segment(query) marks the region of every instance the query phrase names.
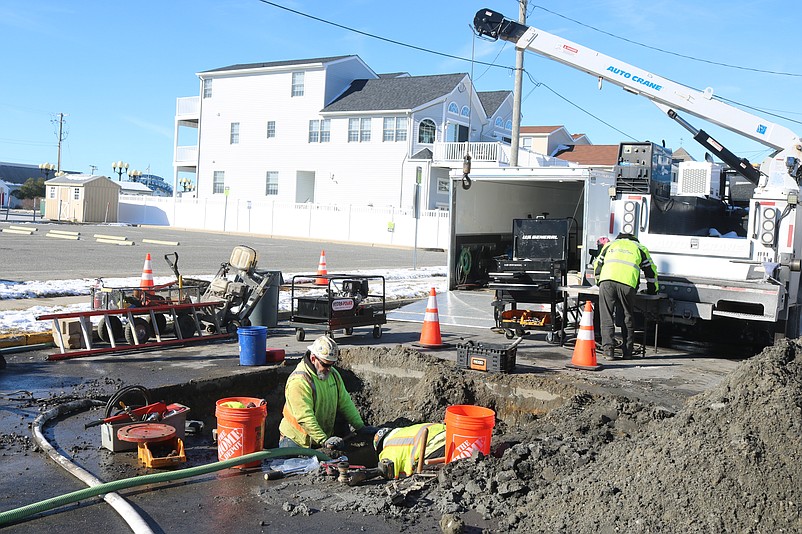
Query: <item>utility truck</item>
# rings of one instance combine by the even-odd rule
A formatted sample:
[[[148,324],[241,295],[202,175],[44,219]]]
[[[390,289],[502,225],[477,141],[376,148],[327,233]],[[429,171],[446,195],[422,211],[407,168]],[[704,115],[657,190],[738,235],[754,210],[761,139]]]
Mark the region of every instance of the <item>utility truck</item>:
[[[512,42],[517,48],[528,50],[596,77],[600,88],[605,81],[646,98],[693,134],[694,138],[727,166],[751,183],[747,197],[738,200],[732,186],[718,181],[718,167],[711,162],[680,165],[676,189],[672,194],[672,172],[665,167],[666,154],[654,143],[623,143],[620,148],[619,163],[615,168],[615,184],[600,204],[597,198],[589,210],[609,213],[609,224],[599,236],[587,228],[583,236],[584,245],[593,249],[600,238],[613,239],[620,232],[633,233],[648,247],[659,268],[661,298],[658,321],[690,331],[713,331],[722,326],[730,340],[737,333],[756,345],[770,344],[777,336],[799,337],[802,300],[799,287],[802,252],[802,217],[798,208],[801,172],[802,142],[796,133],[728,104],[717,98],[712,89],[695,90],[539,29],[513,21],[490,9],[477,11],[473,26],[480,36]],[[686,112],[768,146],[774,151],[758,167],[730,152],[710,135],[690,124],[679,112]]]

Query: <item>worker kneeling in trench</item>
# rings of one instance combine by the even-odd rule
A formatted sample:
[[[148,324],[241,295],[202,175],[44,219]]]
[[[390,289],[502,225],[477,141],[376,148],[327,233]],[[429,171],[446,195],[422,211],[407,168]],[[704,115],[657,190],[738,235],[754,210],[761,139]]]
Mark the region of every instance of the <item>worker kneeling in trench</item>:
[[[343,451],[346,445],[344,437],[355,435],[370,438],[376,433],[377,428],[365,425],[345,386],[338,370],[332,366],[339,361],[339,347],[333,339],[327,336],[320,336],[308,347],[304,357],[288,378],[285,387],[285,402],[282,419],[279,426],[280,435],[279,447],[288,447],[325,448],[336,451]],[[347,424],[354,429],[353,433],[348,429]]]
[[[382,427],[375,434],[373,442],[380,463],[393,466],[392,478],[406,477],[420,471],[420,458],[431,461],[444,460],[445,451],[446,431],[445,424],[439,423],[424,423],[397,428]],[[387,463],[388,459],[392,463]]]

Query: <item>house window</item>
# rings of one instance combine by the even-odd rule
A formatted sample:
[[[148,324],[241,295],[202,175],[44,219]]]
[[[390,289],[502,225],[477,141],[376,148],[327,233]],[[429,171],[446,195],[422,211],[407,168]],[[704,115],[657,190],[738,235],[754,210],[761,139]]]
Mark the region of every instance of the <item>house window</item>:
[[[348,137],[348,142],[369,142],[371,135],[371,118],[349,118]]]
[[[511,120],[507,120],[505,123],[505,129],[510,130],[512,129],[512,122]]]
[[[463,106],[461,110],[461,115],[465,117],[469,117],[470,115],[470,108],[467,106]]]
[[[319,142],[320,132],[320,120],[310,120],[309,124],[308,143],[314,143]]]
[[[230,144],[239,144],[239,133],[240,123],[236,122],[232,122],[230,126]]]
[[[210,79],[204,79],[203,82],[203,97],[204,99],[213,97],[212,96],[212,79],[208,78]]]
[[[56,187],[50,187],[49,190],[49,198],[54,199],[56,198]]]
[[[455,102],[451,102],[448,107],[448,112],[451,113],[455,114],[459,114],[459,110],[458,106]]]
[[[276,136],[276,126],[275,121],[268,121],[267,124],[267,138],[275,138]]]
[[[303,96],[304,94],[304,72],[303,71],[299,72],[292,72],[292,86],[291,95],[292,97]]]
[[[81,189],[76,187],[77,188],[73,188],[73,199],[76,200],[80,200],[80,195]]]
[[[418,142],[425,144],[431,144],[435,142],[436,127],[434,122],[429,119],[425,119],[421,121],[419,127]]]
[[[221,193],[225,192],[225,171],[213,171],[213,194]]]
[[[383,141],[406,141],[407,137],[407,117],[385,117],[383,127]]]
[[[274,195],[278,195],[278,171],[267,171],[266,176],[266,190],[265,194],[268,196]]]
[[[309,143],[324,142],[330,142],[330,119],[325,119],[321,120],[309,120],[309,128],[308,141]]]
[[[495,120],[495,126],[502,127],[503,129],[503,124],[504,124],[503,120],[501,117],[497,117]]]

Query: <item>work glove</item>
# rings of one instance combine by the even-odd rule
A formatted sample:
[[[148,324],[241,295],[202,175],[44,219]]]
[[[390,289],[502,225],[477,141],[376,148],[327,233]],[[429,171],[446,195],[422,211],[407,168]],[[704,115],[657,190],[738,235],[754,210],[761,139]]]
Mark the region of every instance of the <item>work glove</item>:
[[[647,288],[646,293],[649,295],[655,295],[657,294],[657,290],[655,286],[655,284],[647,284]]]
[[[371,436],[375,435],[378,430],[378,427],[366,425],[355,432],[359,435],[366,436]]]
[[[334,450],[342,450],[345,444],[343,438],[336,436],[330,436],[323,444],[324,447]]]

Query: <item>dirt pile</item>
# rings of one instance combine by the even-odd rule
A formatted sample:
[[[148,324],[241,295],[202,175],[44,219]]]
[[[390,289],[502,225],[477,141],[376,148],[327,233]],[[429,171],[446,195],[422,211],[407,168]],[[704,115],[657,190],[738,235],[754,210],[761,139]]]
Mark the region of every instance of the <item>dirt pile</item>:
[[[476,513],[496,524],[498,531],[547,532],[632,531],[645,532],[685,531],[802,532],[802,348],[795,342],[783,341],[747,361],[716,388],[690,399],[677,414],[619,397],[602,397],[577,393],[542,417],[521,418],[513,425],[501,420],[493,439],[496,456],[470,458],[444,466],[438,477],[398,506],[391,503],[384,488],[370,489],[363,495],[364,513],[430,514],[433,507],[442,514]],[[443,362],[432,374],[421,375],[406,397],[370,404],[376,393],[367,383],[365,402],[373,417],[407,417],[417,421],[442,418],[441,407],[456,403],[474,403],[496,408],[505,400],[476,393],[485,390],[472,381],[478,373],[464,373]],[[409,370],[418,362],[411,356]],[[376,365],[386,356],[378,353]]]

